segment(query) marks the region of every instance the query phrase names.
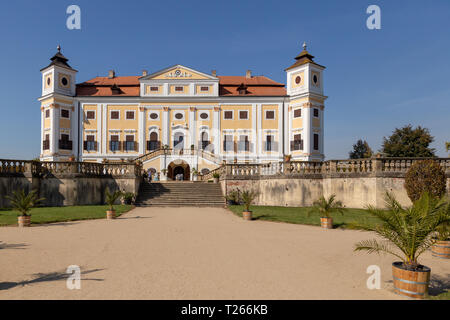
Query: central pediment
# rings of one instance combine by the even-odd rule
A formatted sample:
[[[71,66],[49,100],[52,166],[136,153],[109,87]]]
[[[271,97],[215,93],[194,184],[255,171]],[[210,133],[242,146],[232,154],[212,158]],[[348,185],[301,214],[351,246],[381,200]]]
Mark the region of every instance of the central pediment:
[[[169,67],[159,71],[140,78],[141,82],[143,80],[218,80],[218,78],[208,74],[180,65],[176,65]]]

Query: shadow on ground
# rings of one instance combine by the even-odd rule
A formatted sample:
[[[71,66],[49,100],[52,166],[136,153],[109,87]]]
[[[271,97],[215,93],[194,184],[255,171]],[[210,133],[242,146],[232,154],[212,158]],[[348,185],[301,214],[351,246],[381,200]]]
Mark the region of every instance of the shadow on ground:
[[[445,275],[447,276],[432,275],[431,278],[429,286],[429,295],[431,296],[435,296],[445,292],[450,289],[450,274]]]
[[[48,273],[39,273],[33,274],[34,278],[30,280],[26,280],[18,282],[0,282],[0,290],[7,290],[19,286],[32,285],[37,283],[46,282],[65,280],[73,273],[66,273],[66,270],[63,271],[54,272]],[[90,269],[92,270],[81,271],[81,280],[83,281],[87,280],[94,281],[104,281],[104,279],[92,278],[86,278],[82,276],[84,275],[104,270],[105,269]]]
[[[26,249],[24,248],[28,246],[28,244],[21,243],[15,244],[8,244],[0,241],[0,250],[3,249]]]

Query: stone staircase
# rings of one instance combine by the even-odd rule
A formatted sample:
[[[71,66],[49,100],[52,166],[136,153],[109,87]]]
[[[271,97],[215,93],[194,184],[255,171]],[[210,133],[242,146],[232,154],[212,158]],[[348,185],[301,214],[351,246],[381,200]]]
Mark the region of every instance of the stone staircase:
[[[223,207],[225,204],[220,184],[214,183],[185,181],[172,181],[168,182],[151,183],[145,182],[141,184],[136,203],[137,206],[146,206],[179,207],[187,206],[202,207]]]

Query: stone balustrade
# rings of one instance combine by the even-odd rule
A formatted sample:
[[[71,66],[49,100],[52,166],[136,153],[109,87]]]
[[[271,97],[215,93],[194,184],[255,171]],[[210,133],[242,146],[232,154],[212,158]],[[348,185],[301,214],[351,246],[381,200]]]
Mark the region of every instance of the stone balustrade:
[[[51,162],[28,161],[22,160],[12,160],[0,159],[0,175],[13,175],[24,174],[39,176],[52,175],[75,174],[86,176],[134,176],[138,177],[141,176],[142,168],[140,164],[133,163],[99,163],[59,161]]]
[[[389,175],[402,177],[413,163],[426,158],[374,158],[370,159],[330,160],[322,162],[314,161],[305,161],[275,162],[260,164],[227,164],[221,165],[224,169],[220,171],[221,175],[225,175],[227,179],[242,178],[256,179],[260,177],[275,176],[295,176],[328,175],[353,176],[376,175]],[[450,158],[435,158],[447,176],[450,176]],[[201,179],[206,180],[206,176]]]

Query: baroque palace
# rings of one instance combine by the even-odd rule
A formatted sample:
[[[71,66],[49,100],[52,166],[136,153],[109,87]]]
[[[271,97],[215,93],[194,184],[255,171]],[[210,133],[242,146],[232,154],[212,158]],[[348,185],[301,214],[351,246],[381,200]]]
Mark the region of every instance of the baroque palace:
[[[286,69],[286,86],[263,76],[253,76],[249,70],[242,76],[222,76],[213,71],[210,75],[178,64],[150,74],[145,70],[140,76],[117,76],[112,69],[106,77],[98,77],[76,84],[76,70],[69,65],[59,46],[49,65],[42,69],[41,124],[41,161],[64,161],[71,160],[92,162],[136,160],[142,161],[144,168],[153,172],[162,173],[162,177],[172,179],[179,174],[183,174],[185,180],[189,180],[195,172],[206,173],[223,163],[260,163],[282,161],[288,154],[292,160],[311,161],[324,160],[324,102],[327,97],[323,95],[323,71],[325,67],[316,63],[304,44],[303,49],[295,58],[295,62]]]

